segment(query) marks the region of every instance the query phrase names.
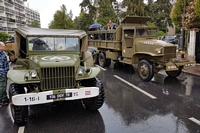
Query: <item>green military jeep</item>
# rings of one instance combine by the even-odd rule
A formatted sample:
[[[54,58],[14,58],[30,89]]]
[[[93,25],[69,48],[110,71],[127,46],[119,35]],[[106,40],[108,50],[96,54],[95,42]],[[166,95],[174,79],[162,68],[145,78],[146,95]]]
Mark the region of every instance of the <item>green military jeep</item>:
[[[70,100],[75,100],[80,99],[84,105],[85,108],[91,110],[97,110],[103,105],[104,101],[104,91],[103,86],[101,82],[97,77],[100,72],[99,68],[93,66],[93,61],[92,54],[87,49],[87,36],[86,32],[79,30],[72,30],[50,29],[35,28],[25,27],[18,27],[15,32],[15,53],[18,58],[16,64],[13,68],[13,70],[9,70],[7,76],[13,83],[9,86],[10,107],[14,121],[18,124],[22,124],[26,122],[26,119],[28,115],[28,106],[33,105],[51,103],[59,101]]]

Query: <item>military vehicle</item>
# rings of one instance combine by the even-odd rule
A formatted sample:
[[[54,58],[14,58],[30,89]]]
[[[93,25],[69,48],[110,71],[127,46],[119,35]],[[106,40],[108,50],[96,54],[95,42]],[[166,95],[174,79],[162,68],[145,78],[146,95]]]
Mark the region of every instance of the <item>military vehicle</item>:
[[[158,40],[157,31],[157,27],[151,27],[146,25],[146,22],[150,20],[150,17],[128,16],[122,20],[120,25],[116,29],[110,30],[104,30],[88,31],[88,45],[91,47],[96,47],[98,51],[100,51],[94,62],[98,64],[102,67],[107,67],[110,65],[111,61],[118,62],[125,64],[128,64],[136,66],[139,77],[144,81],[149,81],[153,78],[154,74],[159,72],[161,70],[165,70],[168,75],[172,77],[176,77],[179,76],[183,69],[189,68],[195,66],[196,62],[191,59],[187,58],[187,54],[183,52],[177,52],[177,48],[175,44],[165,42],[161,40]]]
[[[15,32],[15,53],[18,58],[16,64],[13,68],[13,70],[9,70],[7,77],[13,82],[10,86],[9,89],[10,107],[15,123],[20,124],[26,123],[26,119],[28,115],[28,106],[42,104],[51,103],[59,101],[70,100],[82,100],[83,105],[86,109],[93,110],[97,110],[103,105],[104,101],[104,91],[102,83],[97,77],[100,72],[100,68],[94,66],[93,61],[92,54],[87,49],[87,35],[85,31],[77,30],[51,29],[36,28],[24,27],[18,27]]]

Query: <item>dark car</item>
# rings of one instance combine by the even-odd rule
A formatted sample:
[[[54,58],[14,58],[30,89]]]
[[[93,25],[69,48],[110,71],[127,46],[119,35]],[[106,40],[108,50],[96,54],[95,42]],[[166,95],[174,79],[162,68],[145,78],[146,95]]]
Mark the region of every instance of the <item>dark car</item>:
[[[178,44],[178,40],[179,41],[177,36],[173,35],[174,36],[163,36],[162,39],[164,41],[175,44]]]

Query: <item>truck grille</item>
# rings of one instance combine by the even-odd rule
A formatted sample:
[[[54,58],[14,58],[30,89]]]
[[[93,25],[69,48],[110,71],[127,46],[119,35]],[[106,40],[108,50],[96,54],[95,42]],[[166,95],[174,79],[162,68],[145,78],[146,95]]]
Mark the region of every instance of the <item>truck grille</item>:
[[[56,89],[69,88],[73,88],[75,85],[75,68],[73,67],[54,67],[50,68],[41,68],[41,89],[44,90]]]
[[[174,47],[164,47],[164,58],[166,59],[175,58],[176,56],[176,47],[172,46]]]

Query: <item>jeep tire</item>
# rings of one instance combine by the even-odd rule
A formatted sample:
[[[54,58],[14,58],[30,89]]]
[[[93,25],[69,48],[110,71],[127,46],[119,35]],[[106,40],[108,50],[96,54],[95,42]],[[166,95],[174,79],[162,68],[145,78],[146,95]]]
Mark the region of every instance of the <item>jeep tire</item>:
[[[82,99],[82,101],[86,109],[90,110],[94,111],[92,110],[97,110],[103,105],[104,101],[104,95],[105,95],[102,83],[101,82],[98,78],[92,78],[94,79],[89,79],[82,81],[82,84],[80,85],[87,87],[98,87],[99,89],[99,95],[95,97],[90,98]]]
[[[153,78],[154,74],[154,70],[153,66],[149,61],[145,60],[140,60],[138,64],[138,73],[141,80],[142,78],[142,80],[147,82],[151,80]]]
[[[24,90],[23,90],[20,92],[16,84],[15,83],[11,83],[13,84],[10,84],[9,91],[10,107],[12,115],[13,118],[15,123],[19,125],[22,125],[26,123],[26,120],[28,116],[28,106],[19,106],[13,105],[12,100],[12,96],[20,94],[23,94],[24,92]]]

